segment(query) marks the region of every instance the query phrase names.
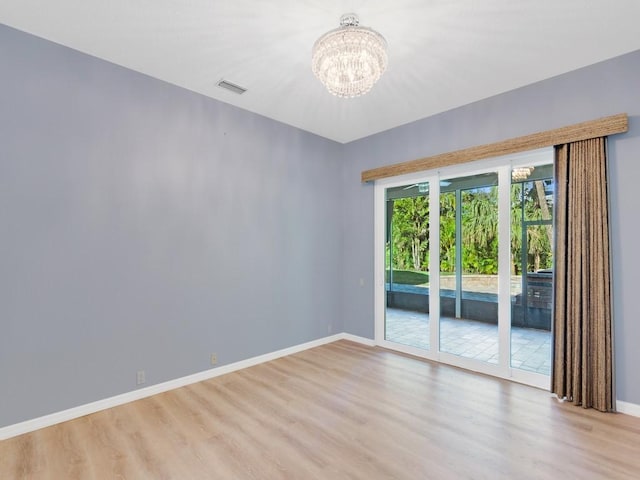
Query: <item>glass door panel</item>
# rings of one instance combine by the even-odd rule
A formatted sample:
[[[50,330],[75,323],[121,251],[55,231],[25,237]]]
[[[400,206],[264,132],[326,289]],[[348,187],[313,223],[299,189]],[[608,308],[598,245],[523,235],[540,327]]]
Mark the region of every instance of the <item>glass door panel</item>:
[[[440,351],[492,364],[498,364],[498,173],[489,173],[472,176],[449,179],[441,184],[440,211]]]
[[[429,328],[429,182],[424,182],[386,189],[385,294],[385,317],[384,338],[388,341],[412,347],[428,350],[430,346]]]
[[[551,332],[553,277],[553,164],[543,166],[515,169],[512,175],[511,202],[511,367],[550,376],[551,362]]]

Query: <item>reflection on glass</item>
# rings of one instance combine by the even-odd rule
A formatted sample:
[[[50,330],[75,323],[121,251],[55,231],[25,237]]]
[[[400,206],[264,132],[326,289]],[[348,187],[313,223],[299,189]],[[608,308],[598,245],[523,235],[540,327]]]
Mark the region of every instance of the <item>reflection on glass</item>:
[[[553,278],[553,165],[537,166],[526,178],[519,178],[512,174],[511,198],[511,366],[522,370],[549,375],[551,366],[551,325]]]

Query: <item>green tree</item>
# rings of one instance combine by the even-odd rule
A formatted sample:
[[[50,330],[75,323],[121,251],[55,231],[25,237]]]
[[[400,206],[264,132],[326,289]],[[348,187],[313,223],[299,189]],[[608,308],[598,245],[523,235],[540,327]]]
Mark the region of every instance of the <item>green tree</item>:
[[[498,187],[493,186],[461,190],[461,215],[462,269],[463,273],[497,274],[498,266]],[[392,231],[393,269],[427,271],[429,267],[429,196],[418,196],[393,200]],[[551,200],[546,198],[545,181],[538,180],[528,182],[516,183],[511,186],[511,232],[512,274],[522,274],[520,266],[523,243],[523,219],[530,221],[551,219]],[[440,227],[440,271],[446,273],[456,272],[456,192],[442,192],[439,199]],[[527,270],[532,271],[552,267],[552,225],[532,225],[527,230]]]
[[[511,274],[518,275],[522,273],[520,267],[521,263],[522,241],[522,205],[523,201],[522,197],[523,183],[517,183],[511,185],[511,222],[510,226],[511,238]]]
[[[394,266],[398,269],[428,270],[429,230],[429,197],[419,196],[394,200],[393,218],[392,225],[393,253]]]
[[[455,271],[456,248],[455,238],[456,240],[456,197],[455,192],[443,192],[440,196],[440,272],[451,273]]]
[[[494,186],[463,190],[462,195],[462,245],[463,249],[462,270],[466,273],[497,274],[498,264],[498,188]]]

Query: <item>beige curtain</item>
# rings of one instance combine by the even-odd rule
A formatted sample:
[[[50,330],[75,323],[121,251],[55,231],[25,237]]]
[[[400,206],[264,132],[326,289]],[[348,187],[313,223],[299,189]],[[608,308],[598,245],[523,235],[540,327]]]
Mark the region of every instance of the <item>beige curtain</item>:
[[[610,293],[610,267],[606,154],[606,137],[576,142],[556,147],[556,181],[557,189],[556,232],[556,258],[554,272],[555,287],[554,296],[554,352],[552,378],[552,392],[585,408],[593,407],[601,411],[614,411],[612,344],[612,327]]]

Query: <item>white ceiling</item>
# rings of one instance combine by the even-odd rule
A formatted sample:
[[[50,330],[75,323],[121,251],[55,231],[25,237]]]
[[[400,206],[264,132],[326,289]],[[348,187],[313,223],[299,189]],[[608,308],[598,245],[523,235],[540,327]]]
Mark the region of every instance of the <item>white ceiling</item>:
[[[316,134],[344,143],[628,52],[640,49],[640,0],[207,0],[0,0],[0,22],[16,28]],[[389,69],[368,95],[352,99],[340,99],[329,94],[310,71],[311,46],[320,35],[338,26],[341,14],[351,12],[359,14],[361,24],[379,31],[389,43]],[[221,77],[249,89],[241,97],[215,86]]]

